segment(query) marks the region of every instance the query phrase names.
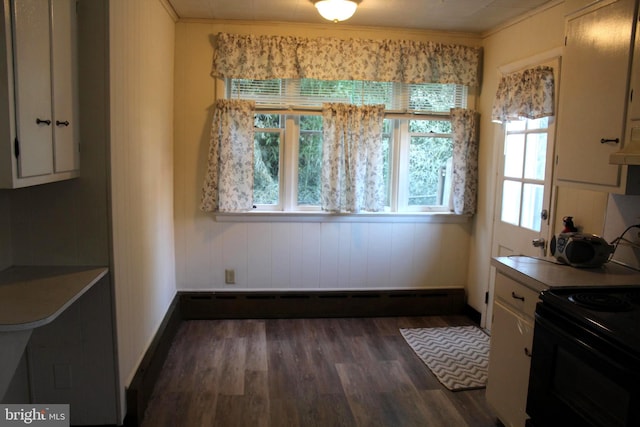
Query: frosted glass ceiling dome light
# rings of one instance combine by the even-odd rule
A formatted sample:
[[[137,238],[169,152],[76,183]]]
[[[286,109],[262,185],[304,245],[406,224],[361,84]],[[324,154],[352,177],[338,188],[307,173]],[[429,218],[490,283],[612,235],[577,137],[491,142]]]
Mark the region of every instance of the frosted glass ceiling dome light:
[[[322,17],[328,20],[335,22],[343,21],[350,18],[355,12],[361,0],[312,0],[315,6]]]

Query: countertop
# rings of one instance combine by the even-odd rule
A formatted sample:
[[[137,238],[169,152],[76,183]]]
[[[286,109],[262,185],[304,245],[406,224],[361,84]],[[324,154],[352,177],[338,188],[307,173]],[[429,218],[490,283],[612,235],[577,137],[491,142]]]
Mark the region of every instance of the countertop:
[[[558,264],[554,258],[537,258],[522,256],[512,256],[492,258],[492,264],[500,272],[522,283],[526,286],[538,292],[555,287],[576,287],[628,285],[640,285],[640,272],[615,262],[609,262],[598,268],[577,268],[562,264]]]
[[[27,330],[48,324],[58,317],[62,312],[107,274],[107,267],[55,266],[15,266],[0,272],[0,332]]]

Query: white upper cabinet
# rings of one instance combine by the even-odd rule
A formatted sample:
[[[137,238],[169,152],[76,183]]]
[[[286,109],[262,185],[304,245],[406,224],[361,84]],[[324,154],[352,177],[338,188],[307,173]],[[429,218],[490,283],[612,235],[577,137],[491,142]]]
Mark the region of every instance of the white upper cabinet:
[[[566,23],[566,44],[562,60],[559,107],[557,125],[557,182],[561,185],[570,185],[615,193],[631,193],[638,190],[632,181],[633,173],[627,166],[609,164],[610,155],[620,150],[624,142],[626,111],[635,26],[636,0],[599,1],[570,15]]]
[[[54,172],[58,173],[79,170],[79,121],[77,47],[77,33],[76,0],[52,0],[52,6],[52,45],[52,64],[53,100],[52,104],[54,119]]]
[[[3,146],[0,155],[0,188],[14,188],[68,179],[78,176],[79,164],[79,130],[77,90],[76,0],[4,0],[3,40],[2,47],[6,50],[0,59],[2,63],[1,78],[6,79],[9,90],[1,94],[3,106],[0,111],[10,125],[0,129]]]
[[[610,157],[610,163],[617,164],[629,164],[636,165],[636,169],[640,168],[640,137],[640,20],[636,24],[636,29],[635,44],[631,72],[627,118],[626,134],[624,144],[620,152],[616,153]]]

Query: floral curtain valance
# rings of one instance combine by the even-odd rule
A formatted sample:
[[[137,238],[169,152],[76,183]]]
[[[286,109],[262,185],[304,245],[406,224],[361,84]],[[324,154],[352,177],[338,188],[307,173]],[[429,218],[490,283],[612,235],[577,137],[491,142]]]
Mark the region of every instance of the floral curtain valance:
[[[403,40],[380,40],[321,38],[314,39],[289,36],[267,36],[220,33],[217,37],[217,47],[214,57],[212,76],[220,78],[268,79],[285,78],[306,78],[326,80],[362,80],[413,83],[434,83],[459,84],[473,87],[479,85],[479,72],[481,64],[481,48],[459,45]]]
[[[492,121],[500,123],[512,120],[535,119],[554,115],[554,77],[552,67],[541,66],[506,75],[500,80],[492,111]]]

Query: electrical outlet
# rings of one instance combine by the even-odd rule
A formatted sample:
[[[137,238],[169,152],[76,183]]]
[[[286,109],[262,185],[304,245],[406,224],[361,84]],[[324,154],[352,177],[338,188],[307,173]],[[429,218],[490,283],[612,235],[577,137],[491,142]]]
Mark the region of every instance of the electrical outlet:
[[[235,284],[235,270],[231,269],[226,269],[225,272],[225,283],[228,284]]]

